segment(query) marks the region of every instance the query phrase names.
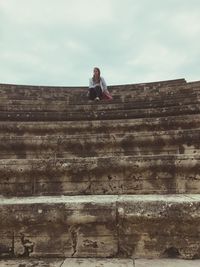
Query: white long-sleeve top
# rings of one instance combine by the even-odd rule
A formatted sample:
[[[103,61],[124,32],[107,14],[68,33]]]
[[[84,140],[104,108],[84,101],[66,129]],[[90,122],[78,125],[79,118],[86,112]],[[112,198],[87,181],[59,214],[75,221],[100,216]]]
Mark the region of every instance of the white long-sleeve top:
[[[89,81],[89,88],[93,88],[97,86],[100,86],[102,90],[102,92],[107,92],[108,91],[106,83],[103,77],[100,77],[100,83],[95,83],[93,80],[93,78],[90,78]]]

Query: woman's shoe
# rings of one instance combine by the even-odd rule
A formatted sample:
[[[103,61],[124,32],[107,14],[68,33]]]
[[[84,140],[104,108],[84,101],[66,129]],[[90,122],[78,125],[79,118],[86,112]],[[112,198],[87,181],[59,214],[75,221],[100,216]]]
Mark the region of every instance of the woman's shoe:
[[[98,97],[96,97],[95,100],[98,101],[101,99]]]

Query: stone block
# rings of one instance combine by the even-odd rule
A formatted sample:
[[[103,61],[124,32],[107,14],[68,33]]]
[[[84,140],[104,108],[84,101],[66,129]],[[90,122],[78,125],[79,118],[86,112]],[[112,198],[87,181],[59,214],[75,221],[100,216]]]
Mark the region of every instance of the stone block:
[[[191,195],[183,196],[179,195],[169,196],[144,196],[133,196],[119,197],[118,205],[119,235],[119,254],[124,257],[143,258],[174,258],[193,259],[200,258],[200,201],[199,203],[200,198],[199,194],[194,197]]]
[[[87,197],[50,197],[24,198],[2,199],[0,207],[0,216],[2,219],[0,222],[0,228],[4,233],[3,239],[0,239],[0,257],[55,257],[109,257],[116,255],[118,245],[117,240],[116,217],[116,206],[111,197],[104,196],[103,198]]]
[[[16,259],[14,260],[0,260],[0,267],[61,267],[64,261],[65,260],[59,259],[43,259],[45,260],[37,259],[24,259],[18,260],[20,259]],[[68,266],[71,267],[73,266]]]
[[[125,259],[66,259],[62,267],[100,267],[133,267],[133,260]]]
[[[173,155],[151,156],[147,156],[99,157],[76,158],[60,159],[32,159],[0,160],[0,194],[6,196],[26,196],[49,195],[72,195],[127,194],[154,194],[192,193],[196,194],[200,192],[200,178],[199,174],[200,158],[198,155]]]
[[[199,267],[200,265],[200,261],[198,260],[185,260],[169,259],[151,260],[137,259],[139,260],[135,260],[135,267]]]

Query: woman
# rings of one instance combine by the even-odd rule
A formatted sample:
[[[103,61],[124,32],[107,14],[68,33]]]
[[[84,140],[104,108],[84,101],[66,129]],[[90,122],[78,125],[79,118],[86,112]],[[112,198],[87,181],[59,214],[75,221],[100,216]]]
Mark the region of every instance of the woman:
[[[93,71],[93,76],[89,81],[89,99],[92,100],[96,100],[98,101],[104,98],[107,99],[112,99],[112,96],[109,94],[106,83],[103,77],[101,77],[100,73],[100,69],[96,67],[95,67]]]

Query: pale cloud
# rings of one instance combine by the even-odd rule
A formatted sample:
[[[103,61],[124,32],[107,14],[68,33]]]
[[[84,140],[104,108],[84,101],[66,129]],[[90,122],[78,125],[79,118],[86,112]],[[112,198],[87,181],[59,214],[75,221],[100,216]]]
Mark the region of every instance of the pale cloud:
[[[112,84],[142,82],[154,80],[169,79],[184,77],[189,80],[199,79],[198,75],[200,71],[199,63],[200,29],[200,2],[196,0],[170,0],[166,1],[154,0],[100,0],[0,0],[0,82],[16,83],[60,85],[87,85],[93,66],[99,66],[108,84]]]
[[[112,1],[100,0],[83,0],[85,1],[77,0],[58,0],[60,1],[52,0],[28,0],[1,0],[0,7],[4,11],[5,15],[11,18],[17,23],[22,24],[26,23],[28,26],[32,23],[47,25],[55,23],[65,23],[63,24],[72,23],[85,23],[87,24],[108,21],[111,19],[112,5]]]

